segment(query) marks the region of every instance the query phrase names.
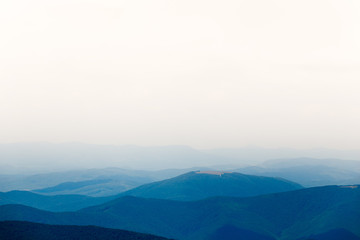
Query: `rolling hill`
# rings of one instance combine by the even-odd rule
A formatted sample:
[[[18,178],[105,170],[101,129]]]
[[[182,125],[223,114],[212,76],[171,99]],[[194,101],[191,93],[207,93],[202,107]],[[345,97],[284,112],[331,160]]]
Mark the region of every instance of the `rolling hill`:
[[[360,236],[360,186],[326,186],[258,196],[246,198],[220,197],[209,198],[204,200],[188,202],[157,199],[147,199],[128,196],[116,199],[101,205],[87,208],[75,212],[53,213],[19,205],[10,205],[0,206],[0,220],[15,220],[28,221],[51,224],[82,225],[92,225],[129,230],[138,232],[149,233],[170,238],[186,240],[204,240],[213,239],[232,240],[231,236],[226,236],[226,232],[230,230],[238,234],[247,234],[248,240],[257,239],[296,240],[303,238],[307,238],[338,229],[345,229],[345,231],[358,237]]]
[[[189,201],[203,199],[208,197],[221,196],[246,197],[271,193],[289,191],[303,188],[302,186],[296,183],[284,179],[247,175],[233,172],[199,171],[197,172],[191,172],[169,179],[143,185],[120,194],[120,196],[134,196],[138,197]]]

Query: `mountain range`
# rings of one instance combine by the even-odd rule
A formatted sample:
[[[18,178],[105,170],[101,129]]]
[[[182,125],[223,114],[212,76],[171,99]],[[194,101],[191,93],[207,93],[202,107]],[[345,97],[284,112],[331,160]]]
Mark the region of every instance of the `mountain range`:
[[[66,211],[74,211],[83,208],[104,203],[121,196],[135,196],[147,198],[182,200],[191,201],[217,196],[222,196],[245,197],[294,190],[302,188],[300,185],[283,179],[254,176],[237,173],[206,171],[199,171],[197,172],[190,172],[176,177],[161,181],[143,185],[132,190],[124,192],[120,194],[106,197],[93,197],[82,195],[75,195],[71,194],[61,195],[47,195],[26,191],[13,191],[2,193],[0,191],[0,205],[11,204],[20,204],[44,210],[57,212]],[[63,184],[50,189],[67,189],[72,187],[77,184]],[[38,192],[46,192],[46,188]],[[86,185],[84,182],[78,185]]]
[[[0,191],[23,190],[49,195],[77,194],[97,197],[110,196],[119,194],[147,183],[168,179],[190,171],[200,170],[203,171],[216,171],[216,169],[224,169],[228,171],[252,175],[282,178],[298,183],[305,187],[309,187],[331,185],[345,185],[360,184],[360,162],[334,159],[295,158],[297,159],[284,159],[270,160],[260,164],[245,167],[231,166],[203,167],[197,167],[178,169],[148,170],[140,170],[117,168],[116,167],[97,169],[82,169],[56,172],[32,174],[4,174],[0,175]]]
[[[81,225],[91,225],[135,231],[184,240],[220,239],[227,240],[232,238],[224,238],[221,233],[228,228],[239,233],[245,233],[253,239],[257,237],[266,237],[267,239],[292,240],[309,237],[341,229],[360,237],[360,186],[325,186],[264,195],[246,198],[224,197],[215,197],[197,201],[179,201],[156,199],[147,199],[128,196],[119,198],[103,204],[73,212],[53,213],[19,205],[8,205],[0,206],[0,220],[16,220],[52,224]]]

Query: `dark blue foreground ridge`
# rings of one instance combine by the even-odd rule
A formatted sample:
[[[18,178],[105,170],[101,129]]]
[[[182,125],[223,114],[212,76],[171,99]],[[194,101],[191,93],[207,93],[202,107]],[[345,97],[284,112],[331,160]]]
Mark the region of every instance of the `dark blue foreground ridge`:
[[[75,212],[54,213],[18,205],[10,205],[0,206],[0,220],[16,220],[52,224],[79,225],[91,225],[135,231],[182,240],[205,240],[221,235],[227,229],[248,234],[281,240],[296,240],[328,232],[334,229],[344,229],[356,236],[360,236],[360,186],[331,186],[310,188],[245,198],[229,197],[217,197],[196,201],[178,201],[159,199],[151,199],[132,197],[122,197],[100,205],[83,209]]]

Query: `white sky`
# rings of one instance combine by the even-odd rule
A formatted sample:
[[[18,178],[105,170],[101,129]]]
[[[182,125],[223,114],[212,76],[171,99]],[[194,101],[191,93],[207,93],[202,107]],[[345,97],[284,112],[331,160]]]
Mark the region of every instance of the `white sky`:
[[[167,145],[182,144],[202,148],[257,146],[268,147],[359,149],[360,129],[360,1],[340,0],[225,0],[221,1],[201,0],[86,0],[12,0],[0,2],[0,143],[35,141],[63,142],[72,141],[106,144]]]

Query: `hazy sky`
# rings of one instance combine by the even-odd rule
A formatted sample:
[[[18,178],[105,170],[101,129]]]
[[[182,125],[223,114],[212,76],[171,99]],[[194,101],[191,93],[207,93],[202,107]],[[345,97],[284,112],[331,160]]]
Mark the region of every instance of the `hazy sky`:
[[[337,0],[225,0],[221,1],[201,0],[61,0],[12,0],[0,2],[0,143],[44,141],[57,142],[77,141],[88,143],[113,144],[162,145],[184,144],[199,148],[258,146],[270,147],[316,148],[321,147],[343,149],[360,148],[360,0]]]

